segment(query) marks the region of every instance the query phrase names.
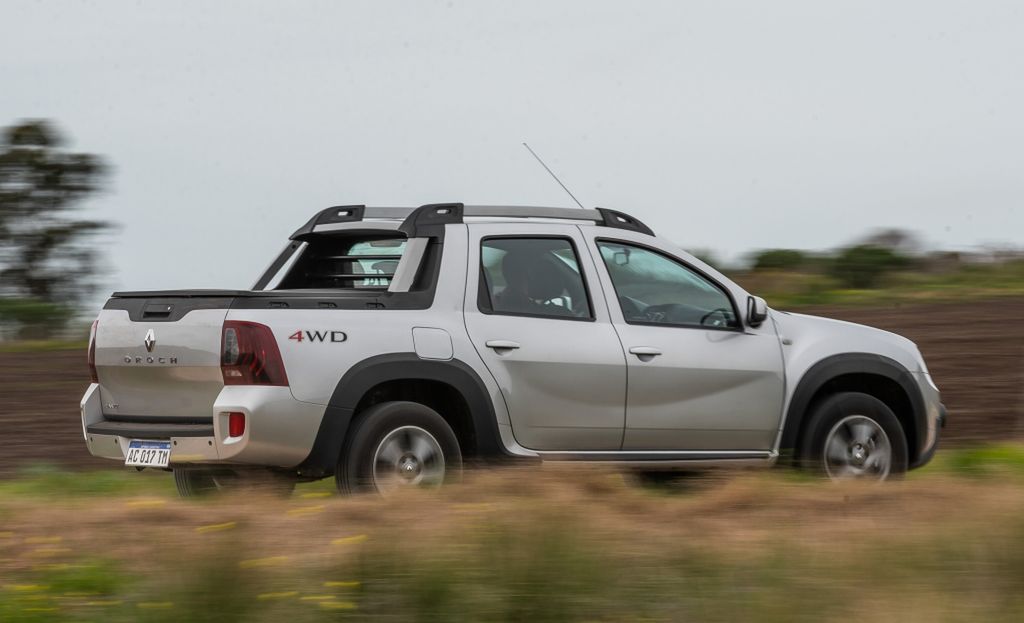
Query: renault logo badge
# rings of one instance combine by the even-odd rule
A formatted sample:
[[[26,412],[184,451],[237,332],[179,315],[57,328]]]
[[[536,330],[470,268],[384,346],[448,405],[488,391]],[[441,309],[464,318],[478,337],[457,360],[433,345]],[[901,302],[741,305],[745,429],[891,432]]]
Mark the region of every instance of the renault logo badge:
[[[144,344],[148,352],[152,352],[156,344],[155,333],[153,329],[149,329],[146,334],[144,340]]]

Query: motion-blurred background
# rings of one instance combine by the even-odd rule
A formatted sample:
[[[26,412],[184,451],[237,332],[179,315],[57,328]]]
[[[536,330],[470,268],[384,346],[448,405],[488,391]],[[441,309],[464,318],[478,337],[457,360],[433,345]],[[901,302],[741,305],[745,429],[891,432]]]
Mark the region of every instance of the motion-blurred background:
[[[1018,620],[1024,609],[1024,496],[1024,174],[1024,7],[1015,2],[345,2],[12,2],[0,4],[0,620],[275,619],[394,615],[397,620],[820,620],[869,613],[931,620]],[[413,518],[435,517],[421,539],[441,549],[403,549],[402,502],[315,502],[328,486],[258,508],[234,500],[197,507],[168,502],[164,480],[123,478],[84,451],[76,405],[87,383],[85,340],[89,323],[112,289],[247,288],[296,227],[321,208],[335,204],[414,205],[441,201],[572,206],[571,201],[520,145],[527,140],[586,205],[624,209],[724,271],[775,308],[825,315],[893,330],[918,342],[951,414],[936,465],[888,489],[828,489],[784,476],[667,493],[623,488],[616,474],[491,476],[441,499],[418,499]],[[390,546],[299,563],[286,557],[322,546],[293,534],[316,534],[325,521],[342,550],[374,537]],[[168,587],[149,572],[177,568],[157,550],[184,544],[205,573]],[[223,533],[222,554],[238,539],[260,543],[268,557],[204,556],[208,535]],[[149,545],[103,537],[144,523]],[[54,508],[85,517],[89,528],[72,535]],[[508,521],[522,507],[539,513],[537,523]],[[268,546],[280,534],[293,535],[288,555]],[[886,540],[905,528],[926,536],[912,542]],[[631,568],[632,585],[599,569]],[[462,551],[444,548],[465,533],[475,535]],[[234,600],[217,598],[253,580]]]

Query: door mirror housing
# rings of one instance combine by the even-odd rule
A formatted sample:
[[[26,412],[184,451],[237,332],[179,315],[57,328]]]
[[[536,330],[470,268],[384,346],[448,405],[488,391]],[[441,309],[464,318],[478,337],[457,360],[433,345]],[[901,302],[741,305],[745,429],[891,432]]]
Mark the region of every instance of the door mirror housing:
[[[768,308],[764,298],[753,296],[749,296],[747,303],[747,324],[755,328],[760,326],[768,318]]]

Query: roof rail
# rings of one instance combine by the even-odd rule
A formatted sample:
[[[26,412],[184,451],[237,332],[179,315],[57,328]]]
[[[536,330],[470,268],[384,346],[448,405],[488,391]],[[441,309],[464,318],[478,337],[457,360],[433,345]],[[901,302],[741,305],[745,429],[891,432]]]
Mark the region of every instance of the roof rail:
[[[410,238],[430,238],[443,239],[445,225],[462,223],[467,210],[463,203],[443,203],[441,204],[428,204],[420,207],[407,216],[399,228],[403,232]]]
[[[466,217],[499,218],[534,218],[580,220],[593,222],[598,225],[637,232],[653,236],[653,231],[639,220],[625,213],[605,208],[586,209],[542,207],[498,206],[467,206],[461,203],[436,203],[413,208],[367,207],[363,205],[336,206],[322,210],[292,235],[290,239],[297,239],[316,232],[318,226],[362,221],[366,219],[403,219],[398,229],[410,237],[423,237],[443,239],[445,225],[463,223]]]
[[[649,227],[639,220],[623,212],[605,208],[596,208],[603,218],[599,224],[604,226],[638,232],[652,236],[656,235]]]
[[[291,239],[296,239],[302,236],[312,233],[317,225],[346,222],[361,221],[365,212],[366,205],[349,205],[347,206],[335,206],[322,210],[315,215],[301,227],[292,234]]]

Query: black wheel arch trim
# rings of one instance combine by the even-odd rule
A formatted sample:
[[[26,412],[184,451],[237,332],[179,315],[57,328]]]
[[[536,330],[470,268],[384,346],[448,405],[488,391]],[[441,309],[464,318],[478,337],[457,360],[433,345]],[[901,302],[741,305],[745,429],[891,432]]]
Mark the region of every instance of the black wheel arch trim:
[[[476,457],[508,456],[507,452],[501,440],[494,408],[484,383],[472,368],[460,360],[432,360],[422,359],[414,353],[394,353],[370,357],[352,366],[338,383],[330,399],[310,453],[297,469],[301,473],[312,475],[326,475],[333,472],[347,437],[359,402],[368,391],[381,383],[403,379],[436,381],[448,384],[461,394],[469,409],[476,439]]]
[[[914,431],[907,431],[911,466],[915,463],[923,451],[922,445],[927,437],[927,413],[921,391],[911,372],[898,362],[885,356],[871,353],[845,353],[824,358],[809,368],[800,379],[787,410],[779,447],[781,452],[795,452],[803,426],[815,396],[824,385],[835,378],[850,374],[868,374],[880,376],[896,382],[903,390],[911,406]]]

